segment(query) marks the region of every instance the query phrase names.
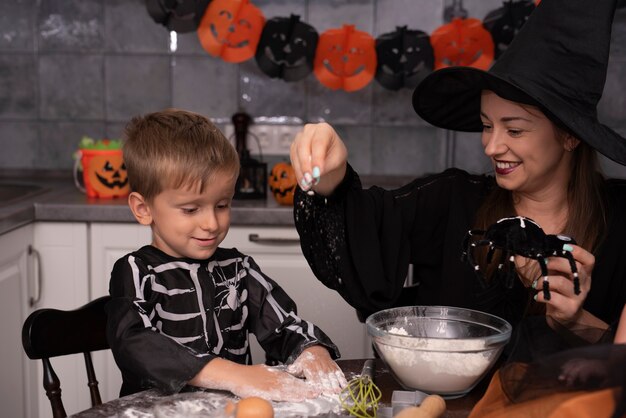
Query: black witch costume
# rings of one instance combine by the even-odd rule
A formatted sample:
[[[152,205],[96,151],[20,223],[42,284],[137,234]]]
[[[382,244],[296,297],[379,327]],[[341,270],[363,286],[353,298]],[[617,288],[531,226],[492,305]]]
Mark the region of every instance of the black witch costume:
[[[571,326],[561,328],[545,315],[524,317],[532,304],[533,289],[526,289],[519,279],[509,288],[495,279],[485,288],[481,287],[470,265],[461,261],[463,237],[475,226],[476,214],[491,191],[497,187],[493,176],[475,175],[456,169],[418,179],[396,191],[374,187],[364,190],[356,173],[349,165],[345,177],[330,197],[310,196],[298,189],[295,196],[294,216],[304,254],[318,279],[328,287],[334,289],[364,317],[378,310],[405,305],[445,305],[472,308],[503,317],[515,327],[514,335],[507,350],[509,364],[501,369],[503,392],[514,402],[569,388],[562,384],[547,389],[530,377],[551,375],[551,382],[557,381],[563,367],[591,351],[598,350],[593,359],[610,361],[610,367],[604,367],[602,379],[587,379],[578,389],[594,390],[612,385],[619,387],[616,414],[626,410],[624,345],[609,344],[626,300],[626,180],[606,180],[602,182],[607,229],[594,252],[595,260],[591,289],[582,308],[609,324],[609,331]],[[626,139],[598,121],[596,108],[604,87],[616,1],[591,2],[584,0],[542,0],[509,47],[488,71],[467,67],[449,67],[431,73],[416,87],[412,103],[418,115],[435,126],[447,129],[478,132],[482,130],[480,111],[482,90],[491,90],[504,99],[537,107],[554,123],[614,161],[626,166]],[[410,263],[413,267],[413,286],[404,287]],[[551,359],[555,367],[544,367],[543,358]]]
[[[279,286],[262,272],[252,258],[234,249],[218,248],[211,258],[204,260],[171,257],[153,246],[145,246],[117,260],[113,269],[110,284],[110,293],[113,298],[107,305],[108,324],[107,335],[116,362],[122,373],[123,381],[120,396],[155,387],[167,393],[179,392],[211,359],[218,357],[242,364],[251,364],[248,335],[253,332],[269,359],[287,363],[294,361],[306,347],[322,345],[328,348],[332,358],[339,358],[339,350],[320,329],[297,315],[296,305]]]
[[[473,268],[461,259],[463,239],[469,229],[482,202],[495,185],[493,176],[473,175],[459,169],[449,169],[439,174],[418,179],[399,189],[390,191],[377,187],[363,190],[358,176],[349,165],[347,175],[331,197],[311,196],[298,189],[295,195],[294,216],[303,252],[317,278],[328,287],[335,290],[364,317],[379,310],[403,305],[446,305],[480,310],[502,317],[515,326],[521,319],[534,290],[525,288],[518,279],[510,290],[502,281],[491,281],[485,289],[477,279]],[[626,248],[623,244],[626,230],[626,180],[607,180],[605,184],[607,197],[608,217],[607,233],[597,253],[592,285],[585,302],[584,308],[607,323],[616,324],[626,300]],[[413,265],[414,286],[404,287],[409,264]]]

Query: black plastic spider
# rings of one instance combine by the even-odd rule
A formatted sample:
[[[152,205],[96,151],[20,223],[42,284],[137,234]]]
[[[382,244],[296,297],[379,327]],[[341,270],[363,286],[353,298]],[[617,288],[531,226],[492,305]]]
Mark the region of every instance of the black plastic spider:
[[[489,246],[486,262],[491,263],[495,249],[501,250],[500,260],[497,266],[499,275],[507,259],[509,263],[509,273],[507,277],[506,286],[512,288],[515,276],[514,256],[518,255],[537,260],[541,269],[543,280],[543,292],[545,300],[550,300],[551,296],[549,290],[548,271],[545,258],[552,256],[566,258],[569,262],[573,276],[574,292],[580,295],[580,284],[576,264],[571,252],[562,249],[564,244],[575,244],[573,238],[563,235],[547,235],[538,224],[529,218],[519,216],[515,217],[502,218],[486,230],[471,230],[466,234],[463,244],[464,249],[462,259],[467,261],[471,264],[482,283],[485,284],[485,279],[474,257],[474,251],[476,247]],[[473,237],[483,237],[480,239],[474,240]]]

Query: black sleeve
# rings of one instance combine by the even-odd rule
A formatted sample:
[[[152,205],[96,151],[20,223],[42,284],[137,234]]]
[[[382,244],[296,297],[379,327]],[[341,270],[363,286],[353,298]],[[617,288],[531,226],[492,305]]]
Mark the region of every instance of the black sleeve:
[[[255,334],[259,343],[269,357],[287,363],[292,363],[308,346],[321,345],[327,348],[333,359],[340,358],[339,350],[326,334],[314,324],[298,316],[296,304],[278,284],[263,273],[253,259],[248,256],[244,256],[244,266],[247,272],[246,285],[249,293],[248,298],[250,325],[250,331]]]
[[[107,305],[107,337],[116,362],[122,373],[124,381],[122,395],[139,391],[147,388],[156,387],[168,393],[178,392],[215,356],[196,353],[156,331],[156,324],[151,323],[150,316],[155,307],[148,270],[141,260],[129,254],[115,263],[111,276],[110,291],[112,299]]]
[[[326,198],[318,195],[309,196],[298,188],[295,198],[294,213],[296,227],[301,239],[302,250],[317,278],[328,287],[337,290],[345,300],[359,311],[366,313],[388,308],[401,302],[409,263],[416,263],[430,282],[424,283],[416,292],[439,292],[437,281],[445,263],[451,256],[459,260],[463,231],[467,230],[479,201],[483,186],[480,181],[475,182],[477,187],[471,186],[473,177],[461,170],[451,169],[439,174],[418,179],[398,190],[387,190],[377,187],[364,190],[356,173],[348,166],[346,177],[332,195]],[[460,292],[461,288],[457,286],[449,291]]]

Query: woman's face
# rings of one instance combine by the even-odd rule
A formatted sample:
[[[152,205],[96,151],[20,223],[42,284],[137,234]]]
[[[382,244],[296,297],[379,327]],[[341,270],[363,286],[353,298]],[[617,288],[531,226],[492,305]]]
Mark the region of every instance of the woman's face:
[[[565,186],[569,181],[572,153],[568,151],[574,149],[578,141],[570,136],[558,138],[556,126],[536,107],[520,104],[501,98],[492,91],[484,90],[481,97],[481,119],[483,124],[482,141],[485,153],[492,161],[498,185],[507,190],[524,193],[550,193],[557,188]]]

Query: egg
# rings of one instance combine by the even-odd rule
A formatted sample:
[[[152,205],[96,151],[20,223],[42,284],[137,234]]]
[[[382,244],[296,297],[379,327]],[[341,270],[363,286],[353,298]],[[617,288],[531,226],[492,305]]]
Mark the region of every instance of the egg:
[[[224,411],[227,417],[234,417],[235,415],[236,409],[236,405],[230,400],[228,400],[225,407],[224,406]]]
[[[235,418],[274,418],[274,411],[271,403],[263,398],[253,396],[251,397],[243,398],[234,406],[234,414]],[[233,412],[232,404],[226,406],[226,412],[230,414]]]

